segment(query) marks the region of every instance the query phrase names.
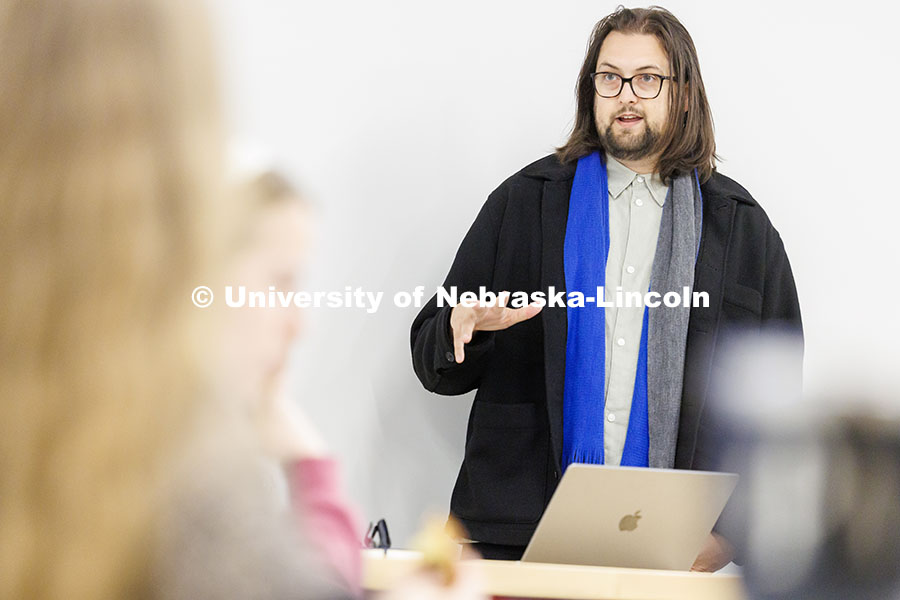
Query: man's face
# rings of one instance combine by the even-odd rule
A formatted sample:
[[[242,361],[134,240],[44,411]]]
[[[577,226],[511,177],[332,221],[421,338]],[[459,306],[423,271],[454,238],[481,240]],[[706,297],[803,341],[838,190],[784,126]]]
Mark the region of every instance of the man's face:
[[[669,110],[668,89],[672,81],[665,81],[658,97],[651,99],[638,98],[626,82],[617,98],[605,98],[595,93],[594,102],[595,125],[605,148],[617,159],[634,161],[650,157],[665,125]],[[625,34],[612,31],[604,40],[599,53],[595,71],[614,73],[626,78],[643,73],[649,73],[665,76],[670,75],[667,55],[655,36],[647,34]]]

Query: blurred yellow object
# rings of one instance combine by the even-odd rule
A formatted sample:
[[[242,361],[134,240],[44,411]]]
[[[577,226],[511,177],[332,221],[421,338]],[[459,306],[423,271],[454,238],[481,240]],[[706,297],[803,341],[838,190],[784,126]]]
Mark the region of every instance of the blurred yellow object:
[[[465,538],[466,533],[461,524],[452,517],[445,522],[442,517],[430,517],[423,528],[415,537],[413,541],[413,548],[422,553],[422,563],[424,570],[436,573],[439,577],[441,584],[448,587],[454,584],[457,574],[456,568],[460,553],[460,548],[457,539]]]

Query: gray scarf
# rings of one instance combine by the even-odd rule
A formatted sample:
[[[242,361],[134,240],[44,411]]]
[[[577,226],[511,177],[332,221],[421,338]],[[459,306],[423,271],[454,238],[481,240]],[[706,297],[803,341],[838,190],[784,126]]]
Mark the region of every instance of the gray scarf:
[[[648,350],[647,364],[649,447],[649,466],[655,468],[673,468],[679,424],[686,344],[690,307],[669,307],[661,306],[649,309]],[[693,292],[694,269],[700,242],[702,219],[702,200],[698,182],[692,172],[673,179],[667,201],[664,205],[651,276],[650,289],[662,295],[670,291],[683,293],[684,287]]]

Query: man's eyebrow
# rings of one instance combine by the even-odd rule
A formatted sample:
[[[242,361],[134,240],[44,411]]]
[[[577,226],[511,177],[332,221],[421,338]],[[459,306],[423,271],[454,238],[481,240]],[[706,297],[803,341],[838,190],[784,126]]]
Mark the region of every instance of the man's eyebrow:
[[[639,67],[634,71],[642,71],[650,69],[654,69],[659,71],[663,71],[660,67],[654,64],[650,64],[652,65],[647,65]],[[613,69],[620,71],[622,70],[620,68],[608,62],[605,61],[598,64],[598,68],[602,66],[606,66]]]

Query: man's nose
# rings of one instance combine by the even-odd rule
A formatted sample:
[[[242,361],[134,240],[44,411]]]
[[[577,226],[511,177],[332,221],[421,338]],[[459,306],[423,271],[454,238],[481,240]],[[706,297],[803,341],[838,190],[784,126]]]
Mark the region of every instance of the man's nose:
[[[619,101],[625,104],[631,105],[637,102],[640,99],[635,95],[630,82],[624,82],[623,87],[618,97]]]

